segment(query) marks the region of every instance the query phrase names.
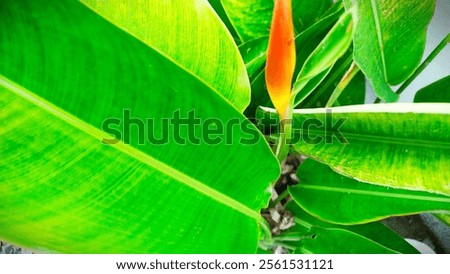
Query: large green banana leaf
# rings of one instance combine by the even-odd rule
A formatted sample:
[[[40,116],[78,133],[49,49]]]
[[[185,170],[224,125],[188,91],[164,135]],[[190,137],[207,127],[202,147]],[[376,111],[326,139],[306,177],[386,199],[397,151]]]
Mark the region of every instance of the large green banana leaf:
[[[293,120],[294,136],[293,145],[295,149],[332,167],[335,171],[344,175],[361,181],[390,187],[414,190],[420,190],[450,195],[450,104],[440,103],[424,103],[420,104],[359,105],[324,109],[311,109],[295,110]],[[260,108],[257,115],[263,124],[277,117],[273,109]]]
[[[357,64],[369,79],[378,97],[389,102],[397,101],[398,97],[390,88],[388,84],[395,85],[401,83],[411,75],[420,63],[426,45],[426,30],[434,12],[435,0],[410,0],[406,1],[390,0],[344,0],[345,8],[352,13],[355,25],[354,40],[354,57]]]
[[[0,1],[0,97],[1,111],[0,144],[2,151],[0,162],[0,238],[25,247],[53,252],[82,253],[251,253],[256,251],[259,235],[260,209],[266,206],[270,195],[269,185],[279,174],[278,163],[260,134],[243,116],[199,76],[156,48],[139,40],[112,24],[77,1],[8,1]],[[165,31],[177,29],[182,23],[187,32],[204,26],[216,24],[217,18],[207,16],[211,12],[198,1],[198,5],[186,4],[181,21],[166,22],[158,15],[165,16],[161,4],[168,1],[147,1],[153,8],[151,21],[163,28],[164,23],[177,25],[166,27]],[[225,134],[222,141],[214,144],[207,138],[183,142],[177,141],[177,136],[184,140],[191,135],[200,136],[201,128],[162,126],[175,115],[188,119],[188,113],[192,113],[203,122],[211,118],[209,127],[218,128],[228,122],[241,123]],[[211,70],[220,66],[213,57],[206,54],[210,48],[208,43],[202,52],[192,51],[192,62],[197,61],[198,70]],[[240,71],[241,61],[232,55],[222,62],[235,64],[222,72],[224,79]],[[216,29],[217,45],[233,42],[223,29]],[[121,123],[107,128],[113,137],[101,130],[110,117]],[[206,22],[184,22],[196,14],[206,14]],[[150,135],[158,139],[167,136],[167,142],[149,141]],[[239,142],[253,137],[252,145],[244,145]],[[199,41],[214,39],[200,34]],[[229,93],[239,92],[239,87],[234,86]],[[179,52],[193,49],[179,48]]]
[[[312,227],[309,233],[309,237],[305,237],[298,248],[294,252],[298,254],[373,254],[398,254],[399,252],[382,245],[374,241],[352,231],[339,228],[332,228]]]
[[[386,218],[391,216],[406,215],[410,215],[427,211],[435,211],[433,212],[445,211],[450,212],[450,196],[448,196],[421,191],[415,191],[391,188],[364,183],[355,180],[341,175],[334,172],[327,166],[308,158],[298,169],[297,174],[301,183],[297,185],[289,187],[289,191],[295,201],[304,209],[311,214],[329,222],[344,224],[355,224],[366,223]]]
[[[160,1],[136,0],[126,2],[115,0],[104,1],[98,0],[80,0],[85,4],[114,24],[175,62],[181,67],[190,72],[226,98],[230,102],[241,112],[246,108],[250,101],[250,88],[249,81],[245,72],[245,68],[236,46],[231,37],[216,14],[212,9],[207,0],[182,0]]]
[[[358,245],[363,247],[363,253],[368,253],[376,251],[379,244],[395,252],[410,254],[417,254],[418,252],[400,236],[380,222],[375,222],[358,225],[339,225],[326,222],[314,217],[306,212],[294,201],[290,201],[286,206],[287,210],[294,214],[294,221],[295,225],[286,232],[286,236],[300,235],[298,243],[293,245],[300,247],[304,238],[311,242],[310,251],[317,249],[321,249],[325,253],[331,253],[332,251],[336,253],[349,253],[353,246]],[[328,238],[332,245],[325,245],[325,247],[315,246],[320,245],[321,241],[314,242],[317,237],[311,240],[303,236],[311,235],[311,228],[318,227],[322,228],[321,232],[323,236]],[[329,236],[337,235],[333,233],[328,233],[329,229],[341,229],[340,237],[333,238]],[[326,247],[331,247],[331,250],[325,250]],[[355,238],[355,234],[360,236]],[[348,245],[349,241],[353,244]]]

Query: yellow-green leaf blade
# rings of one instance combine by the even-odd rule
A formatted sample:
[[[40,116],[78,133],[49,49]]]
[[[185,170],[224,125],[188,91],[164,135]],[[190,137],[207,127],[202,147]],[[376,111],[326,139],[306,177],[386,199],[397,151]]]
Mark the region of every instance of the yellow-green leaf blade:
[[[251,253],[257,251],[259,210],[268,204],[270,182],[278,177],[278,163],[260,134],[237,110],[201,80],[164,55],[119,29],[76,1],[41,2],[37,1],[1,1],[0,8],[4,20],[0,20],[1,84],[0,96],[2,105],[0,139],[2,149],[0,191],[0,238],[28,247],[68,253]],[[247,135],[236,126],[219,144],[212,145],[203,138],[198,144],[185,139],[192,132],[199,138],[199,128],[190,131],[187,127],[163,129],[164,121],[169,121],[178,113],[184,120],[191,111],[203,121],[212,118],[218,124],[234,121],[248,129]],[[122,137],[130,136],[129,144],[104,145],[101,139],[110,135],[101,133],[105,120],[119,119],[118,129]],[[250,133],[258,138],[247,146],[240,143]],[[159,140],[166,134],[167,140],[159,144],[149,139],[149,133]],[[125,119],[131,119],[131,133],[125,134]],[[175,142],[176,129],[187,143]],[[140,143],[137,128],[144,130],[144,144]],[[131,111],[130,117],[126,118],[125,110]]]
[[[390,188],[364,183],[338,174],[331,170],[328,166],[309,159],[302,164],[297,173],[301,182],[300,184],[290,187],[289,191],[296,202],[308,212],[326,221],[341,224],[361,224],[383,219],[391,216],[408,215],[429,211],[450,211],[450,196],[440,195],[422,191],[414,191]]]
[[[355,61],[370,81],[378,97],[388,102],[395,102],[398,98],[389,86],[401,83],[411,75],[420,63],[425,48],[426,36],[426,30],[434,12],[435,0],[415,0],[407,1],[385,0],[344,0],[345,8],[352,13],[356,26],[354,37]]]
[[[364,182],[404,189],[427,191],[449,195],[450,191],[450,132],[450,104],[424,104],[404,104],[362,105],[342,107],[327,109],[313,109],[295,110],[293,119],[296,139],[293,144],[296,150],[319,161],[327,164],[339,173]],[[273,110],[261,109],[257,116],[261,118],[270,116],[275,117]]]
[[[300,72],[297,76],[292,92],[294,97],[296,95],[296,104],[300,104],[313,90],[307,89],[303,90],[310,80],[324,72],[329,71],[336,62],[349,48],[352,40],[353,24],[351,15],[348,13],[344,13],[339,20],[329,32],[323,40],[311,54],[305,62]]]
[[[295,253],[300,254],[311,254],[309,253],[318,254],[398,254],[398,252],[375,242],[363,236],[353,232],[352,231],[339,228],[331,228],[313,227],[310,232],[310,237],[305,238],[301,243],[299,248],[295,250]]]
[[[319,219],[311,215],[304,210],[294,201],[290,201],[285,208],[295,215],[294,221],[295,225],[288,232],[297,232],[305,234],[313,227],[320,227],[325,229],[336,228],[352,232],[361,236],[363,241],[357,244],[365,246],[365,253],[370,251],[372,242],[374,242],[387,248],[401,253],[410,254],[420,253],[415,249],[401,237],[396,233],[384,225],[380,222],[375,222],[358,225],[341,225],[329,223]],[[351,250],[351,246],[347,245],[341,245],[341,253],[347,253]],[[348,242],[348,239],[336,238],[330,240],[334,242]],[[330,249],[328,252],[325,250],[326,253],[330,253]]]
[[[235,241],[236,248],[250,251],[257,244],[256,221],[258,213],[235,201],[233,203],[245,211],[238,213],[230,201],[212,189],[202,187],[203,194],[192,178],[175,173],[173,169],[125,145],[118,147],[102,145],[100,136],[93,136],[83,126],[74,127],[59,117],[54,117],[41,108],[8,90],[2,85],[0,89],[3,101],[8,103],[10,111],[1,117],[9,121],[15,121],[20,127],[3,128],[7,134],[2,134],[3,160],[2,168],[7,172],[2,177],[0,215],[0,237],[7,240],[29,248],[70,253],[182,253],[211,252],[232,252],[232,249],[226,250],[220,240],[199,232],[210,229],[211,223],[202,221],[200,216],[220,214],[222,221],[216,219],[215,224],[223,227],[242,226],[242,235],[253,235],[253,237],[239,239],[233,232],[220,234],[229,241]],[[27,144],[30,139],[39,140],[33,145]],[[208,205],[207,209],[195,205]],[[208,250],[210,244],[216,246]]]
[[[250,87],[245,68],[236,46],[227,30],[206,0],[188,0],[156,1],[138,0],[125,3],[117,0],[108,1],[92,0],[82,0],[83,3],[105,18],[151,47],[162,53],[185,69],[192,73],[219,93],[241,112],[246,108],[250,101]]]

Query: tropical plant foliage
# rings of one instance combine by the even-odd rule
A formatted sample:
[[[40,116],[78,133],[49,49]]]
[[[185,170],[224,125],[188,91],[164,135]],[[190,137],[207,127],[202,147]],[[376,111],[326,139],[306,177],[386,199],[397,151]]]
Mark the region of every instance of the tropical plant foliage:
[[[38,251],[73,253],[244,253],[267,252],[280,245],[293,253],[418,253],[409,244],[379,221],[387,217],[425,212],[440,213],[439,217],[447,221],[450,208],[450,128],[449,76],[418,91],[413,104],[398,104],[394,85],[407,84],[420,72],[426,39],[426,31],[434,11],[434,1],[360,0],[351,1],[263,0],[238,1],[232,0],[109,1],[91,0],[74,1],[2,0],[0,6],[0,78],[1,117],[0,239]],[[288,152],[310,158],[302,163],[297,172],[300,183],[288,187],[282,194],[276,183],[282,163]],[[260,212],[276,206],[294,215],[293,226],[280,232],[272,228]],[[363,104],[367,79],[380,99],[391,104]]]

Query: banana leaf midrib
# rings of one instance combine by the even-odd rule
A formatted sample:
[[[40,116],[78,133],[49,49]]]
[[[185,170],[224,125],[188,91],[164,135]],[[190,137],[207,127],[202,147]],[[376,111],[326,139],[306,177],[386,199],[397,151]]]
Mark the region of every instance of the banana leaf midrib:
[[[316,134],[317,135],[332,136],[338,133],[348,140],[351,145],[351,140],[368,142],[380,144],[380,143],[389,144],[420,147],[427,148],[434,148],[439,149],[450,150],[450,142],[440,141],[428,139],[408,138],[386,136],[382,136],[373,134],[363,134],[359,133],[347,132],[344,130],[339,131],[327,130],[320,130],[308,129],[307,132],[303,132],[300,134],[312,137]]]
[[[245,205],[218,191],[206,185],[170,166],[148,155],[137,149],[120,142],[112,146],[117,150],[135,159],[152,168],[154,168],[167,175],[179,182],[195,190],[203,195],[207,196],[257,221],[262,219],[258,212],[254,211]],[[4,76],[0,74],[0,86],[28,101],[54,116],[100,141],[104,137],[109,137],[106,133],[68,113],[40,97],[20,86],[12,82]]]

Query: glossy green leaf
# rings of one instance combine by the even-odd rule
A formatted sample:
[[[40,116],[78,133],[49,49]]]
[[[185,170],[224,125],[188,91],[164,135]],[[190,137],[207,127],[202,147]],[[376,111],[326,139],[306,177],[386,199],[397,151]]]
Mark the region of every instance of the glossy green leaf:
[[[244,1],[234,0],[221,0],[223,6],[229,18],[242,41],[245,42],[264,36],[268,36],[270,28],[273,9],[274,5],[273,1],[255,0]]]
[[[308,233],[312,227],[319,227],[325,229],[339,229],[348,231],[359,235],[365,238],[363,239],[361,244],[367,247],[367,239],[371,241],[370,243],[374,242],[387,248],[401,253],[410,254],[416,254],[419,252],[396,233],[381,223],[380,222],[376,222],[360,225],[356,225],[346,226],[329,223],[312,216],[299,207],[293,200],[286,205],[286,209],[293,213],[295,225],[286,233],[289,235],[294,235],[294,233],[302,233],[305,235],[310,235]],[[349,245],[342,245],[341,253],[349,253],[350,247]],[[346,241],[350,240],[346,237],[343,239],[329,239],[333,242]],[[364,253],[369,252],[371,245],[369,247]],[[355,241],[352,245],[358,244]],[[331,252],[324,252],[326,253],[332,253]]]
[[[349,13],[345,13],[330,31],[305,62],[294,84],[292,93],[298,103],[301,103],[312,91],[304,88],[311,79],[330,69],[342,55],[343,56],[350,46],[352,39],[352,31],[353,29],[352,18]]]
[[[429,211],[450,211],[450,196],[443,195],[420,191],[415,191],[391,188],[371,184],[363,183],[336,173],[326,165],[320,163],[309,159],[300,166],[297,173],[301,183],[297,185],[289,187],[289,191],[294,200],[304,209],[311,214],[329,222],[341,224],[357,224],[370,222],[383,219],[391,216],[408,215]]]
[[[238,0],[221,0],[222,4],[230,19],[244,43],[245,42],[264,36],[268,36],[269,32],[274,4],[273,0],[248,0],[244,1]],[[292,5],[294,22],[294,26],[296,33],[300,33],[306,29],[319,19],[331,6],[334,2],[331,0],[317,0],[313,1],[307,0],[292,0]]]
[[[197,76],[157,49],[151,47],[110,23],[77,1],[11,1],[1,1],[0,40],[0,100],[2,107],[0,133],[0,145],[2,149],[0,191],[0,238],[29,248],[71,253],[252,253],[256,251],[259,238],[260,209],[267,206],[270,184],[279,174],[279,164],[256,128],[221,96]],[[214,146],[207,138],[185,140],[192,134],[199,138],[202,131],[198,126],[191,129],[185,126],[164,126],[165,122],[178,116],[187,119],[190,112],[201,120],[214,119],[214,126],[234,120],[248,130],[244,132],[235,126]],[[195,13],[188,5],[183,11],[183,18],[189,18],[200,12],[205,13],[206,25],[215,25],[217,18],[208,16],[209,11],[200,2]],[[199,70],[210,70],[218,64],[202,51],[195,56]],[[250,146],[239,143],[250,135],[257,137]],[[158,4],[152,1],[155,16],[165,13]],[[103,144],[116,141],[112,137],[125,141],[129,135],[129,143]],[[104,125],[113,118],[119,122],[111,127]],[[192,31],[199,26],[183,23],[182,28],[191,27]],[[199,35],[196,39],[209,40],[208,36]],[[240,67],[240,61],[234,60],[234,67]],[[160,26],[161,22],[152,18],[152,22]],[[230,92],[239,92],[236,85]]]
[[[246,66],[247,72],[250,78],[251,79],[255,78],[255,74],[257,74],[261,70],[263,66],[266,61],[268,45],[268,37],[262,37],[249,41],[239,46],[239,50]]]
[[[249,106],[244,113],[247,117],[255,118],[258,107],[263,106],[274,107],[270,99],[265,82],[265,69],[262,69],[258,74],[254,76],[254,79],[252,79],[251,86],[252,91],[251,98],[251,102]]]
[[[312,95],[317,88],[327,77],[329,75],[333,68],[333,66],[330,66],[330,67],[320,73],[309,80],[308,80],[306,84],[296,96],[295,95],[294,102],[294,107],[299,108],[300,108],[301,104],[302,103],[309,97]]]
[[[427,104],[402,104],[362,105],[339,107],[328,109],[314,109],[294,110],[293,127],[294,138],[293,142],[294,148],[303,154],[327,164],[339,173],[361,181],[390,187],[433,192],[448,195],[450,194],[450,132],[450,104]],[[265,108],[258,111],[258,116],[263,124],[276,118],[274,110]]]
[[[376,94],[383,100],[389,102],[397,101],[398,97],[391,89],[388,84],[394,85],[403,82],[411,75],[420,63],[425,48],[426,38],[426,30],[434,12],[435,0],[412,0],[408,1],[388,0],[344,0],[346,9],[352,12],[356,27],[354,35],[355,61],[371,82]]]
[[[332,7],[315,23],[297,36],[295,40],[296,44],[297,57],[296,60],[296,75],[299,73],[305,62],[311,54],[318,46],[334,25],[338,20],[345,10],[341,4],[337,3]]]
[[[240,38],[239,37],[237,33],[229,19],[228,16],[225,11],[221,2],[221,0],[208,0],[208,1],[215,11],[227,28],[230,33],[233,37],[237,45],[241,44]]]
[[[365,100],[366,84],[366,79],[363,73],[359,72],[352,80],[344,90],[340,96],[339,96],[338,100],[335,105],[345,106],[348,105],[352,105],[363,104]]]
[[[217,15],[206,0],[183,0],[161,1],[135,0],[125,5],[123,1],[117,0],[104,1],[98,0],[82,0],[86,5],[102,16],[130,34],[175,62],[181,67],[195,75],[204,82],[223,96],[241,112],[248,106],[250,98],[250,88],[244,65],[242,61],[236,46]]]
[[[328,13],[332,8],[335,1],[333,0],[317,0],[313,1],[307,0],[292,0],[292,4],[294,21],[294,27],[297,33],[301,33],[307,29],[315,23],[320,19],[321,19],[323,15]]]
[[[294,252],[300,254],[398,254],[399,252],[388,248],[373,241],[363,236],[348,230],[337,228],[330,228],[312,227],[309,233],[309,237],[305,237],[301,242],[300,247]]]
[[[416,94],[414,98],[414,102],[418,103],[435,102],[450,103],[450,75],[443,78],[419,90]]]
[[[353,59],[353,53],[351,49],[341,57],[331,69],[324,79],[316,86],[314,91],[299,104],[297,99],[295,106],[300,109],[303,108],[316,108],[325,107],[330,97],[352,63]],[[353,79],[344,90],[338,100],[335,104],[346,105],[363,104],[365,97],[365,77],[360,71]],[[311,84],[309,83],[304,89],[306,89]],[[313,78],[310,82],[314,82]]]

